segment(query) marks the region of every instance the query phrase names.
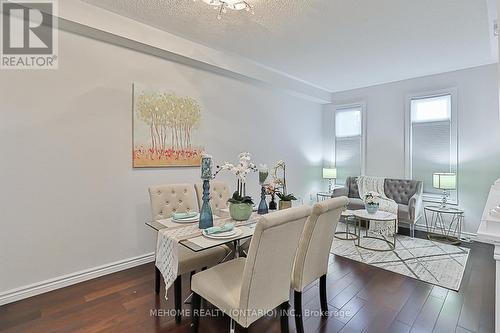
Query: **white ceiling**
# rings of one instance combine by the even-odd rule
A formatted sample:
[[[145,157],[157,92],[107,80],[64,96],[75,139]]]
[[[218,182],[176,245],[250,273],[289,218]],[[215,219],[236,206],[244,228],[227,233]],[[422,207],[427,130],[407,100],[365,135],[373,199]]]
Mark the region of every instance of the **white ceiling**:
[[[331,91],[339,91],[486,64],[496,62],[496,53],[492,48],[492,43],[487,0],[249,0],[255,7],[255,16],[245,12],[228,11],[220,22],[216,18],[217,12],[200,0],[84,0],[89,3],[217,49],[237,54]]]

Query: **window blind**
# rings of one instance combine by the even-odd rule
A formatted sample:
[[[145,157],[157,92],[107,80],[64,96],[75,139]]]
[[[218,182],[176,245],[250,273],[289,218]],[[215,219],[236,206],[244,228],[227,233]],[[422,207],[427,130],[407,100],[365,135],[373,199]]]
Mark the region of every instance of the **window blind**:
[[[424,182],[424,193],[437,194],[441,194],[443,191],[433,188],[432,177],[434,172],[450,172],[451,160],[450,156],[451,140],[451,125],[450,121],[440,121],[436,122],[412,123],[412,175],[414,180],[420,180]]]
[[[362,148],[362,133],[361,114],[362,110],[359,106],[352,108],[337,109],[335,117],[335,157],[337,172],[337,178],[340,182],[344,182],[347,177],[352,176],[357,176],[361,174],[361,168],[362,158],[361,154]]]
[[[337,178],[340,182],[344,182],[348,176],[359,176],[361,173],[361,136],[356,136],[354,137],[346,137],[336,138],[336,145],[335,154],[337,173]]]

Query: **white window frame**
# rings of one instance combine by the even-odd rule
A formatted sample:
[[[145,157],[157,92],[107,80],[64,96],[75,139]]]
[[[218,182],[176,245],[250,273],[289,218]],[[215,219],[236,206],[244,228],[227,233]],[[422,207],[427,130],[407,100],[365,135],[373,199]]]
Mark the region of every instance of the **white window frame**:
[[[458,163],[459,159],[458,142],[458,90],[455,86],[451,88],[417,93],[407,95],[405,103],[405,177],[408,179],[412,179],[412,141],[411,102],[415,99],[422,99],[442,96],[447,95],[451,95],[451,127],[450,131],[451,135],[451,148],[450,150],[451,172],[456,172],[457,176],[457,190],[454,191],[449,199],[448,203],[454,205],[458,205],[459,200],[458,195],[460,183],[459,180]],[[423,193],[423,200],[426,202],[441,202],[442,195]]]
[[[336,140],[337,136],[335,132],[336,132],[336,116],[337,112],[348,111],[346,110],[357,108],[361,109],[361,149],[360,153],[361,161],[361,175],[364,175],[366,172],[366,113],[367,106],[365,101],[360,101],[356,102],[341,104],[335,104],[333,107],[333,134],[333,156],[335,167],[336,165]]]

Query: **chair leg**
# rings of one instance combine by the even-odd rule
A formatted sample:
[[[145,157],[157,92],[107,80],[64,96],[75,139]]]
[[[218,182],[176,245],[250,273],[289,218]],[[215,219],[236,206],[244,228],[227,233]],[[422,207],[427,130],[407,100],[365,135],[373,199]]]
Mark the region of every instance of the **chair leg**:
[[[230,333],[247,333],[248,331],[248,329],[240,325],[234,321],[231,317],[230,319]]]
[[[327,300],[326,281],[326,274],[320,277],[320,279],[319,292],[320,290],[320,299],[322,316],[328,316],[328,307]]]
[[[181,313],[182,311],[182,279],[180,275],[179,275],[174,282],[174,294],[175,314],[175,321],[178,325],[181,321],[182,317]]]
[[[237,328],[237,332],[240,333],[246,333],[248,332],[248,328],[246,328],[238,324],[236,324]]]
[[[302,316],[302,293],[297,291],[294,291],[294,313],[296,328],[297,333],[304,333],[304,330]]]
[[[200,315],[201,298],[198,294],[194,293],[193,292],[192,304],[191,302],[192,314],[191,333],[197,333],[198,331]]]
[[[155,265],[155,293],[158,294],[160,293],[161,274],[160,270],[156,266]]]
[[[281,328],[281,332],[283,333],[287,333],[289,332],[288,317],[288,313],[289,305],[288,301],[283,303],[280,306],[280,314]]]

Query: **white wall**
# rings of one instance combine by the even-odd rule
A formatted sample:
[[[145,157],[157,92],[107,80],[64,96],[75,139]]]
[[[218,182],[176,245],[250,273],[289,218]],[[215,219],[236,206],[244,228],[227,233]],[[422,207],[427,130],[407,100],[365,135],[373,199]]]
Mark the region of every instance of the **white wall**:
[[[337,93],[333,97],[335,104],[342,104],[361,101],[366,102],[367,130],[366,175],[405,178],[405,151],[404,147],[405,137],[405,105],[406,95],[454,87],[458,88],[458,95],[459,183],[459,205],[466,210],[465,231],[473,233],[477,231],[489,188],[495,179],[500,178],[500,121],[498,115],[498,73],[496,65],[489,65],[469,69],[413,79],[387,84]],[[328,125],[331,121],[331,106],[325,106],[324,113],[325,153],[327,154],[332,150],[331,141],[333,128]]]
[[[0,208],[1,216],[0,247],[0,295],[14,288],[120,260],[153,252],[156,234],[143,223],[150,218],[147,188],[151,185],[176,182],[198,182],[199,168],[183,168],[136,170],[131,168],[132,83],[150,84],[196,98],[203,107],[203,124],[201,129],[208,151],[219,161],[234,161],[240,151],[250,151],[257,162],[271,164],[280,158],[287,162],[289,189],[307,201],[310,193],[319,187],[321,160],[321,106],[280,92],[181,65],[158,58],[65,32],[60,32],[59,70],[50,71],[1,71],[0,77],[0,149],[3,157],[0,166]],[[255,200],[259,189],[255,175],[253,193]]]

